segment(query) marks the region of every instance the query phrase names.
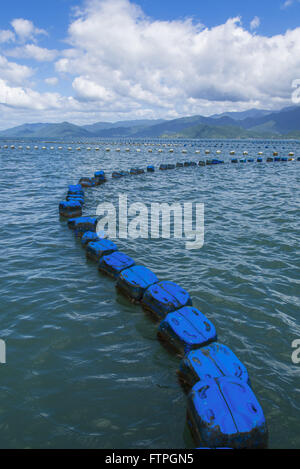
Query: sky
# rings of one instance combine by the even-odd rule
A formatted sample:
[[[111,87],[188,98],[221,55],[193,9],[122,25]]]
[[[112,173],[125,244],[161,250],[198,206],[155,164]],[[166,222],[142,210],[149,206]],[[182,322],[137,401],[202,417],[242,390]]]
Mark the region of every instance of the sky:
[[[169,119],[195,114],[208,115],[230,111],[240,111],[253,108],[277,110],[292,104],[293,83],[300,79],[300,0],[253,0],[249,2],[238,0],[185,0],[43,0],[11,0],[1,7],[0,31],[0,129],[33,122],[57,122],[68,121],[79,125],[103,121],[164,118]]]

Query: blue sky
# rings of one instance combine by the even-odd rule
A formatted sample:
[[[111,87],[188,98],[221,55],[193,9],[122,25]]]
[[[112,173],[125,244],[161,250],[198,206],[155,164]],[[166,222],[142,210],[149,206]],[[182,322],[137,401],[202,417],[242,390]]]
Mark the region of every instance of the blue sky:
[[[128,0],[46,0],[42,2],[35,0],[9,0],[0,13],[0,129],[26,122],[55,122],[67,120],[78,124],[125,119],[148,118],[173,118],[185,115],[200,114],[207,115],[228,110],[245,110],[253,107],[275,109],[291,104],[292,83],[300,77],[300,0],[270,0],[246,2],[235,0],[186,1]]]

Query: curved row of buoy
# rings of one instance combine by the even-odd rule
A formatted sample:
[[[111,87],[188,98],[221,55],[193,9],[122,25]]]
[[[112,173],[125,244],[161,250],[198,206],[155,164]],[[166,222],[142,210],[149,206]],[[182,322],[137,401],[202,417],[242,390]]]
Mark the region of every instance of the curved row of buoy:
[[[48,148],[44,145],[40,147],[36,145],[32,147],[19,145],[20,146],[10,145],[10,146],[6,144],[1,148],[6,149],[31,150],[32,148],[35,150],[41,149],[46,150],[50,149],[51,151],[56,150],[64,150],[64,147],[60,146],[56,147],[52,146]],[[93,147],[72,147],[70,146],[66,148],[69,151],[93,151],[91,150],[97,151],[101,150],[100,146]],[[210,150],[204,150],[204,154],[207,155],[211,154],[213,152]],[[292,152],[288,152],[288,157],[294,157],[296,153]],[[102,149],[106,152],[110,152],[112,148],[106,147]],[[186,149],[181,149],[182,154],[186,154],[190,152]],[[127,152],[131,152],[131,147],[126,147],[123,151]],[[223,151],[219,150],[215,150],[217,155],[221,155]],[[234,151],[229,151],[229,155],[233,156],[237,153]],[[202,150],[196,149],[194,154],[200,154]],[[243,156],[246,156],[250,153],[247,151],[243,151]],[[123,148],[116,148],[115,151],[117,152],[121,152]],[[157,150],[158,153],[162,153],[165,151],[161,148]],[[168,153],[174,153],[174,148],[170,148]],[[278,152],[273,152],[273,157],[278,157]],[[149,147],[148,152],[153,154],[153,149]],[[259,151],[257,156],[262,156],[263,152]],[[135,152],[141,152],[141,148],[137,148]],[[151,144],[144,144],[144,146],[148,146]],[[157,146],[161,146],[161,144],[156,144]],[[167,143],[162,146],[167,146]],[[174,145],[175,147],[178,145]]]
[[[60,203],[59,214],[69,220],[68,225],[81,240],[82,245],[86,250],[86,257],[97,262],[99,271],[113,278],[116,282],[116,289],[131,301],[139,304],[156,320],[160,321],[157,334],[160,341],[182,357],[178,373],[179,381],[188,395],[187,404],[187,422],[197,446],[213,448],[263,448],[267,446],[268,436],[267,424],[261,407],[252,389],[247,369],[230,349],[217,341],[217,332],[211,321],[201,312],[192,306],[192,300],[188,292],[175,283],[168,281],[160,281],[154,273],[146,267],[136,264],[134,260],[124,253],[119,251],[117,245],[106,237],[104,233],[97,233],[97,219],[92,217],[82,217],[82,211],[85,199],[84,188],[99,186],[107,181],[104,171],[96,171],[93,178],[87,177],[81,178],[77,185],[69,187],[66,199]],[[121,177],[126,174],[136,175],[146,173],[142,168],[132,168],[129,172],[115,171],[111,177]],[[195,161],[170,165],[161,165],[160,170],[173,169],[177,166],[195,166]],[[156,168],[152,165],[147,167],[147,172],[154,172]],[[211,159],[208,164],[221,164],[220,159],[213,163]]]

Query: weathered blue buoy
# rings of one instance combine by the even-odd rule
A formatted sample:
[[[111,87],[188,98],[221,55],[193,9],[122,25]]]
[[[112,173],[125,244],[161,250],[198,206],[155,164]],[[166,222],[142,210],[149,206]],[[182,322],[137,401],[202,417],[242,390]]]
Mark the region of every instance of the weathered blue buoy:
[[[168,281],[162,281],[157,284],[152,286],[146,290],[142,300],[142,304],[143,308],[151,312],[155,317],[159,319],[163,319],[168,313],[173,312],[185,306],[192,306],[192,301],[188,292],[176,284],[172,282]]]
[[[144,169],[138,168],[131,168],[130,170],[130,174],[132,175],[136,175],[143,174],[145,172]]]
[[[121,178],[129,174],[128,173],[127,171],[114,171],[112,174],[112,178],[119,179],[117,178]]]
[[[145,291],[152,285],[158,282],[158,279],[154,273],[149,269],[143,266],[134,266],[121,272],[118,278],[117,283],[117,289],[130,299],[136,302],[140,301]]]
[[[161,164],[159,168],[161,170],[167,170],[168,168],[167,164]]]
[[[276,162],[280,162],[281,160],[281,158],[279,157],[275,157],[274,160]]]
[[[197,166],[197,163],[193,161],[191,163],[190,161],[190,166],[193,167]]]
[[[95,182],[93,178],[89,177],[84,177],[80,179],[79,184],[83,187],[93,187],[95,184]]]
[[[204,380],[195,384],[190,393],[188,399],[187,422],[196,443],[200,445],[213,448],[220,447],[228,447],[238,449],[258,449],[267,447],[268,437],[268,431],[264,415],[261,407],[250,387],[239,379],[227,376],[214,379],[210,379]]]
[[[247,160],[249,163],[253,163],[255,161],[253,160],[255,159],[251,158]]]
[[[282,157],[281,160],[281,162],[287,162],[288,160],[288,158],[286,157]]]
[[[240,159],[240,163],[246,163],[246,159]]]
[[[148,167],[147,165],[147,172],[155,172],[155,167],[153,165],[149,165]]]
[[[185,390],[188,391],[199,381],[205,380],[208,378],[218,378],[224,376],[230,376],[238,378],[242,381],[250,385],[250,381],[247,369],[244,365],[229,348],[222,344],[218,343],[212,343],[212,344],[200,349],[191,351],[182,359],[178,373],[179,379]]]
[[[263,159],[261,158],[257,158],[257,162],[259,163],[263,162]]]
[[[181,162],[177,162],[176,165],[176,167],[181,168],[185,165]]]
[[[79,185],[69,185],[68,190],[68,194],[80,194],[84,195],[84,192],[81,184],[77,184]]]
[[[96,218],[88,217],[78,217],[70,220],[69,220],[68,224],[69,228],[75,230],[76,233],[82,233],[82,234],[88,231],[96,232],[97,220]]]
[[[299,158],[298,156],[297,161],[300,161],[300,157]]]
[[[269,162],[273,162],[274,160],[274,158],[270,157],[268,157],[266,161]]]
[[[71,200],[69,201],[64,201],[60,202],[59,207],[59,214],[64,217],[69,218],[77,217],[82,215],[82,205],[80,201]]]
[[[238,159],[236,158],[232,159],[231,158],[231,163],[235,163],[234,164],[238,163]]]
[[[100,239],[100,240],[93,242],[88,243],[86,250],[86,256],[90,259],[98,262],[102,256],[111,254],[112,253],[118,250],[117,246],[111,241],[107,239]]]
[[[101,258],[98,267],[100,271],[116,279],[122,271],[129,268],[133,267],[135,264],[134,260],[126,254],[117,251],[112,254],[105,256]]]
[[[175,164],[167,164],[167,168],[168,170],[172,170],[175,169]]]
[[[100,240],[101,239],[97,233],[96,232],[88,231],[84,233],[81,239],[82,246],[85,247],[91,242],[96,242]]]
[[[177,352],[183,355],[191,350],[207,345],[212,342],[217,340],[217,334],[214,325],[197,309],[193,307],[187,306],[168,314],[165,319],[161,323],[158,332],[158,337],[164,341],[168,345],[172,347]]]
[[[96,171],[94,174],[95,185],[97,185],[97,186],[106,182],[106,179],[105,172],[101,170],[100,171]]]
[[[205,166],[205,164],[206,166],[205,161],[202,161],[200,160],[198,164],[200,166]]]

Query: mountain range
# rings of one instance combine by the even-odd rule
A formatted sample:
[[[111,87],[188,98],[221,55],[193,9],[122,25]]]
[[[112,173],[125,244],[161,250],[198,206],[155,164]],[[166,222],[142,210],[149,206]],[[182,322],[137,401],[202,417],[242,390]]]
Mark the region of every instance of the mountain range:
[[[162,137],[179,138],[300,138],[300,106],[284,108],[280,111],[272,111],[253,109],[242,112],[229,112],[208,117],[198,116],[185,117],[171,120],[145,120],[119,121],[114,123],[100,122],[90,125],[78,126],[67,122],[57,123],[45,123],[27,124],[1,131],[0,137],[7,138],[53,138],[57,139],[74,138],[154,138]]]

